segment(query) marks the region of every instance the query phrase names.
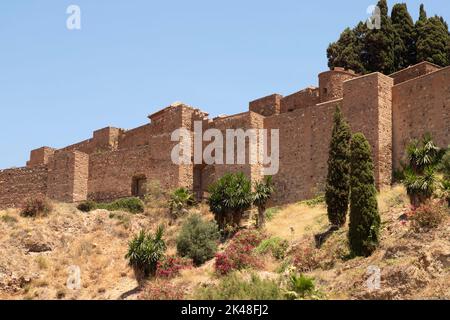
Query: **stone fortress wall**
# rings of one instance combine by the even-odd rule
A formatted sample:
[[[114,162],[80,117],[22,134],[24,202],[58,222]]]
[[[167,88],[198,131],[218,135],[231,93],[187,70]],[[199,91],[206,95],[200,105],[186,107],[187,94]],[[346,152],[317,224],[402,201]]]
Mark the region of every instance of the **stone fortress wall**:
[[[399,166],[407,142],[427,132],[431,133],[439,146],[443,147],[450,144],[450,68],[440,68],[430,63],[424,62],[388,76],[378,73],[360,76],[351,71],[338,68],[319,74],[319,87],[310,87],[285,97],[275,94],[250,102],[248,112],[209,119],[207,113],[181,103],[176,103],[150,116],[150,123],[131,130],[109,127],[95,131],[91,139],[60,149],[44,147],[32,151],[26,167],[0,171],[0,209],[19,205],[27,198],[35,196],[45,196],[61,202],[79,202],[85,200],[105,201],[134,195],[139,196],[145,192],[145,182],[156,180],[167,190],[182,186],[189,187],[201,198],[212,182],[227,172],[243,172],[254,181],[261,178],[261,164],[227,165],[177,165],[171,162],[171,150],[178,143],[171,141],[171,133],[182,127],[194,133],[194,121],[202,121],[203,130],[214,128],[224,133],[228,129],[280,129],[280,171],[274,178],[277,190],[274,201],[278,204],[290,203],[312,197],[323,191],[327,169],[328,150],[335,107],[339,105],[350,124],[353,132],[363,132],[371,144],[375,166],[375,175],[378,189],[390,185],[393,170]],[[247,162],[250,156],[247,148]]]

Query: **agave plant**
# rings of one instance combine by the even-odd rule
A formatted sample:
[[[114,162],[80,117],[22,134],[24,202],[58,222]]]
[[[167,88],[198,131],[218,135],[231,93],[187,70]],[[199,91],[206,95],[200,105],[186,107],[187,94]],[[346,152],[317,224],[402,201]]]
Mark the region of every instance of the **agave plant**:
[[[193,206],[195,204],[195,200],[193,194],[188,189],[184,188],[177,189],[171,194],[169,202],[169,208],[172,216],[176,218],[181,216],[187,213],[187,207]]]
[[[154,234],[145,232],[143,230],[130,241],[128,253],[126,254],[125,258],[129,260],[129,265],[132,267],[139,285],[147,278],[156,274],[158,262],[163,258],[166,250],[166,245],[163,239],[164,228],[161,224]]]

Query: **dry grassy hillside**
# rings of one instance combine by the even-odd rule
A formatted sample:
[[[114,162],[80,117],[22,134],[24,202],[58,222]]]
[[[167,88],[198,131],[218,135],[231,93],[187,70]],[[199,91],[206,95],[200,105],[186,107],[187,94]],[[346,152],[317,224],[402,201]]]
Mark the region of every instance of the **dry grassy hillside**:
[[[183,220],[172,221],[161,211],[150,211],[145,214],[134,215],[127,213],[98,210],[87,213],[80,212],[73,205],[55,204],[55,209],[45,218],[24,218],[15,210],[0,211],[0,299],[120,299],[157,298],[144,293],[147,289],[139,290],[132,271],[124,258],[130,238],[141,229],[154,229],[161,222],[167,226],[166,237],[169,254],[176,254],[175,239]],[[313,201],[270,210],[270,216],[265,233],[267,238],[276,237],[287,240],[289,244],[286,256],[278,260],[268,253],[262,257],[264,264],[255,271],[262,278],[278,281],[296,256],[306,248],[310,251],[299,260],[299,270],[304,274],[313,278],[321,299],[398,299],[433,298],[450,299],[450,225],[449,216],[437,229],[423,233],[418,233],[411,230],[409,221],[405,220],[408,204],[403,188],[396,187],[379,194],[379,206],[382,217],[381,246],[370,258],[358,258],[350,259],[346,241],[346,228],[334,233],[319,250],[314,247],[314,235],[326,231],[328,227],[325,206]],[[170,280],[151,280],[148,286],[171,287],[183,293],[184,298],[196,297],[195,293],[198,288],[218,285],[222,278],[215,273],[213,259],[202,266],[182,271],[180,275]],[[381,269],[381,288],[370,292],[366,285],[368,266],[375,266]],[[81,271],[81,290],[71,290],[65,286],[72,266],[78,266]],[[212,219],[205,205],[192,210]],[[250,272],[245,270],[238,274],[245,279]],[[219,247],[227,247],[227,242]]]

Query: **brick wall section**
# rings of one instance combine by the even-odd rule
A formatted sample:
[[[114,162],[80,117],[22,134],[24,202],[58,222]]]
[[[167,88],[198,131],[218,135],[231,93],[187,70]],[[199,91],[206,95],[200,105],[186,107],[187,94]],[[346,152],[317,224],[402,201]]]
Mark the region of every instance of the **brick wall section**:
[[[365,135],[371,146],[374,159],[375,169],[375,180],[379,188],[390,185],[392,176],[392,93],[393,79],[379,73],[374,73],[369,75],[350,80],[344,83],[344,90],[343,111],[347,118],[351,126],[353,132],[361,132]]]
[[[32,150],[30,154],[30,159],[27,163],[27,166],[30,167],[43,165],[48,163],[50,157],[54,154],[55,150],[55,149],[47,147],[43,147],[35,150]]]
[[[320,102],[319,88],[307,88],[303,90],[285,97],[281,101],[281,108],[280,112],[282,113],[291,112],[295,110],[316,105]]]
[[[394,86],[393,91],[393,159],[395,167],[398,168],[406,147],[409,141],[414,138],[419,138],[426,133],[431,133],[435,142],[441,147],[445,147],[450,145],[450,67],[441,70],[401,84]]]
[[[280,108],[282,96],[278,94],[274,94],[269,96],[258,99],[249,103],[249,110],[256,113],[260,114],[264,116],[269,116],[277,114],[281,113],[280,112]]]
[[[89,165],[89,157],[87,154],[77,151],[58,151],[51,159],[48,166],[48,187],[47,194],[50,199],[65,202],[79,202],[87,199],[87,184]]]
[[[31,168],[22,168],[3,170],[0,171],[0,209],[10,208],[19,206],[28,198],[40,196],[45,196],[47,191],[47,166],[34,166]]]
[[[423,62],[418,64],[397,72],[390,75],[394,80],[394,84],[399,84],[406,81],[417,78],[419,77],[433,72],[437,71],[442,68],[429,62]]]

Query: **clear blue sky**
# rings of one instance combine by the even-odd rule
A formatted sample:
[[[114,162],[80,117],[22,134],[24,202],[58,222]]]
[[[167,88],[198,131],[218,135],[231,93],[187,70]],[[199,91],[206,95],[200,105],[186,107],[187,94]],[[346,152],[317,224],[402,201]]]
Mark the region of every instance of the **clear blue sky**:
[[[237,113],[247,110],[249,101],[273,93],[288,94],[317,83],[317,74],[327,69],[326,50],[329,43],[335,40],[343,29],[367,18],[366,8],[377,1],[356,1],[240,0],[214,1],[210,0],[170,1],[127,0],[20,0],[0,2],[0,105],[1,111],[0,168],[25,165],[30,150],[42,146],[61,147],[90,137],[94,130],[111,125],[128,129],[147,123],[147,115],[175,101],[181,101],[199,107],[212,115]],[[66,8],[72,4],[80,5],[82,12],[82,30],[70,32],[66,27]],[[429,15],[439,13],[450,22],[450,3],[440,0],[424,0]],[[421,1],[406,1],[415,19]]]

